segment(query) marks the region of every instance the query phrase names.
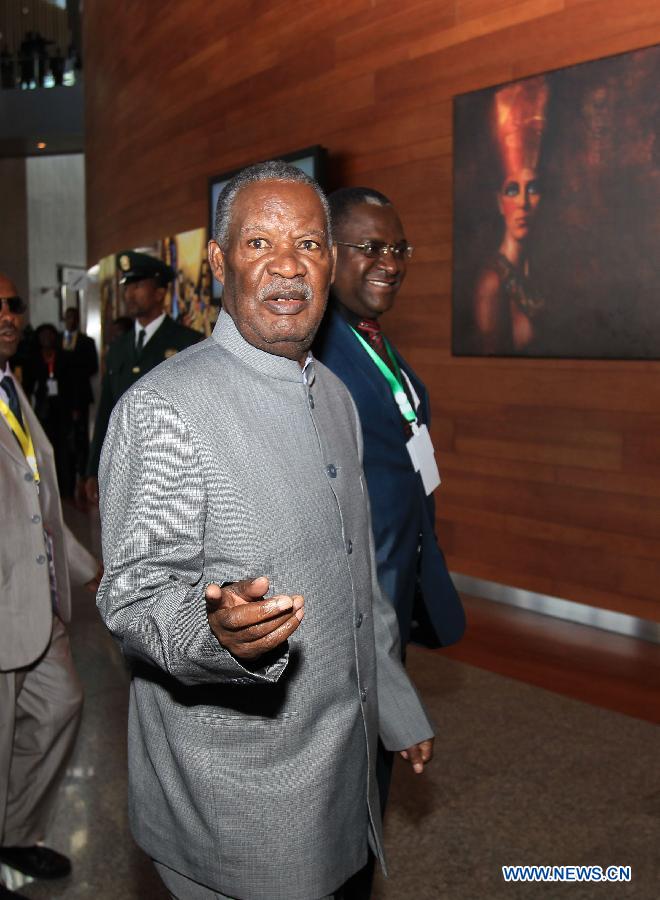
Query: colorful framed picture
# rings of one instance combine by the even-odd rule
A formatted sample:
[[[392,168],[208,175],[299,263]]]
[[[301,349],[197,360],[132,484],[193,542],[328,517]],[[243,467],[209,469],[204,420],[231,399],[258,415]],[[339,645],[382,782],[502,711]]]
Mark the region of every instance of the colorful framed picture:
[[[636,359],[660,359],[660,251],[660,47],[654,46],[458,96],[454,101],[454,226],[452,350],[455,355]]]
[[[165,308],[176,321],[210,336],[219,312],[219,302],[212,297],[212,276],[207,255],[208,234],[206,228],[199,228],[163,238],[160,245],[160,257],[176,271],[176,279],[169,285]]]

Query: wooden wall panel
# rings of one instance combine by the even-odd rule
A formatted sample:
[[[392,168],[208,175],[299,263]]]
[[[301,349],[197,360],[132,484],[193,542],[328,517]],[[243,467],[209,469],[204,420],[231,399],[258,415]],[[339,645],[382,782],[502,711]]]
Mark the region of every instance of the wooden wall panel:
[[[465,573],[660,620],[660,364],[560,360],[477,360],[450,356],[452,225],[452,96],[500,82],[660,42],[660,5],[654,0],[432,0],[323,0],[311,5],[305,0],[189,0],[184,4],[99,0],[85,9],[88,235],[90,264],[108,253],[206,223],[208,176],[317,142],[331,151],[330,184],[371,184],[393,197],[416,251],[406,284],[386,326],[431,388],[435,434],[444,480],[438,495],[438,529],[452,568]]]

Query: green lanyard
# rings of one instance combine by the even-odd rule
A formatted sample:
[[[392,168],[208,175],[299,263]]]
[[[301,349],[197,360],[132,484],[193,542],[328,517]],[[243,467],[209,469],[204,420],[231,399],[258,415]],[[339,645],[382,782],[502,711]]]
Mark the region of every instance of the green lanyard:
[[[383,337],[386,349],[395,369],[394,373],[354,327],[349,326],[357,338],[387,381],[396,402],[402,415],[407,422],[412,424],[417,422],[417,417],[410,403],[404,388],[400,368],[394,356],[388,341]]]

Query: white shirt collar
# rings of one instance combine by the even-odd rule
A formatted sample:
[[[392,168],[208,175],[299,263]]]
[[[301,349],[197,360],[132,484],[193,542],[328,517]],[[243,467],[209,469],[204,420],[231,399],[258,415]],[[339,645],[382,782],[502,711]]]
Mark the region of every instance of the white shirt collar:
[[[13,378],[13,374],[11,370],[8,361],[5,366],[4,370],[0,370],[0,381],[6,376]],[[0,398],[7,404],[9,399],[4,390],[0,385]]]
[[[305,385],[311,385],[314,379],[313,357],[311,351],[308,351],[308,354],[302,368],[302,380]]]
[[[138,336],[140,331],[144,329],[145,333],[145,337],[143,347],[147,343],[164,320],[167,314],[164,311],[160,316],[155,319],[145,326],[143,326],[136,320],[134,324],[135,326],[135,344],[137,345]]]

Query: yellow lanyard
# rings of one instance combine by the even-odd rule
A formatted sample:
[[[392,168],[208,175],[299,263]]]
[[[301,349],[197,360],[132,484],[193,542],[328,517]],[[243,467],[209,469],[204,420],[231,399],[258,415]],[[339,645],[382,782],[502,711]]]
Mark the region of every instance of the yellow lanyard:
[[[39,484],[40,478],[36,459],[36,455],[32,438],[27,423],[24,428],[6,403],[0,397],[0,411],[10,428],[17,438],[29,466],[32,471],[35,482]]]

